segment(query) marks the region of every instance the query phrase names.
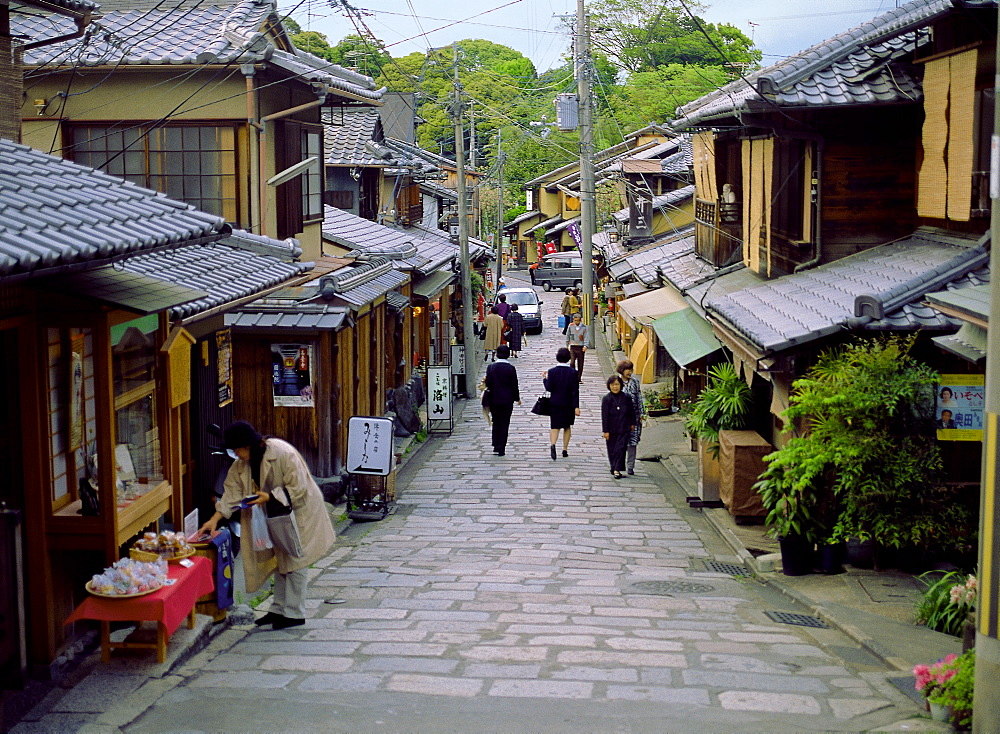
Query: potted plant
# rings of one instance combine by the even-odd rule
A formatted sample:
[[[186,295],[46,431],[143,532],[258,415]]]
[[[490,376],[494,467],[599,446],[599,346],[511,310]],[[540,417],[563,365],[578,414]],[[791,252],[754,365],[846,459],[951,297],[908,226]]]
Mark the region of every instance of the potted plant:
[[[673,395],[671,390],[664,386],[657,395],[658,402],[662,408],[669,410],[672,406]]]
[[[913,672],[915,679],[915,689],[924,695],[926,709],[930,711],[934,720],[947,721],[948,715],[946,707],[935,702],[932,706],[931,697],[937,694],[948,679],[954,676],[955,672],[945,668],[951,664],[960,656],[956,654],[950,654],[932,664],[919,664],[914,667]]]
[[[786,575],[796,576],[811,573],[813,565],[813,547],[818,538],[818,523],[815,517],[815,511],[819,504],[816,498],[815,487],[808,482],[802,483],[796,482],[794,476],[785,470],[784,465],[775,459],[775,452],[764,458],[769,464],[753,488],[760,494],[762,503],[767,513],[765,521],[771,534],[778,538],[782,561],[782,572]]]
[[[708,369],[708,384],[693,402],[684,417],[684,428],[690,436],[706,443],[714,458],[718,457],[719,447],[718,443],[719,431],[744,429],[749,419],[751,404],[751,393],[747,383],[737,374],[733,365],[729,363],[721,363]]]
[[[970,622],[974,617],[978,583],[975,575],[970,574],[965,576],[956,570],[942,574],[935,572],[928,572],[918,577],[926,586],[923,596],[917,607],[915,614],[915,622],[942,633],[958,637],[965,637]],[[972,644],[964,644],[962,649],[968,649]],[[971,637],[974,641],[974,626]]]
[[[935,684],[928,700],[930,704],[945,707],[948,712],[948,720],[956,731],[968,731],[972,726],[975,670],[975,650],[970,650],[950,660],[946,659],[939,667],[940,682]]]

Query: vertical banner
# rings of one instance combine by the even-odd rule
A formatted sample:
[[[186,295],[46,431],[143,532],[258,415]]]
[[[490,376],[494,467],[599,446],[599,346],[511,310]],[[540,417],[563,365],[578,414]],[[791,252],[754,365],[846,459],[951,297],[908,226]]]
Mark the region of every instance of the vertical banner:
[[[935,414],[938,440],[982,441],[983,435],[985,404],[985,375],[965,374],[942,374],[936,397]]]
[[[461,344],[455,344],[451,346],[451,373],[454,375],[466,375],[465,346]]]
[[[223,407],[233,402],[232,355],[231,329],[216,331],[215,335],[217,352],[216,356],[217,370],[217,383],[218,407]]]
[[[312,363],[312,346],[307,344],[273,344],[271,348],[273,405],[277,407],[314,407],[314,389],[311,369]]]
[[[71,337],[69,368],[69,409],[68,413],[69,425],[69,450],[74,451],[80,448],[83,443],[84,424],[83,403],[85,337],[82,333]]]
[[[451,367],[447,365],[428,366],[428,420],[450,420],[452,416],[451,382],[450,375]]]
[[[567,226],[567,231],[568,233],[575,243],[578,249],[582,248],[582,236],[579,221],[576,221]]]

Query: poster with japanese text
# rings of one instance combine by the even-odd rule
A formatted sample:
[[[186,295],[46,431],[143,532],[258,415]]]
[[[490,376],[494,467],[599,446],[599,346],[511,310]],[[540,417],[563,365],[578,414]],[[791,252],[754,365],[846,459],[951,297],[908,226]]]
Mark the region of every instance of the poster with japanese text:
[[[277,407],[314,407],[314,388],[312,376],[312,346],[307,344],[271,344],[273,405]]]
[[[448,364],[443,366],[428,366],[428,420],[450,420],[452,404],[451,395],[451,368]]]
[[[215,332],[217,352],[216,358],[217,368],[217,383],[218,407],[223,407],[233,402],[232,355],[231,330],[227,329]]]
[[[935,415],[938,440],[981,441],[983,436],[985,401],[985,376],[969,374],[941,374],[941,382],[937,388]]]
[[[391,419],[362,416],[352,416],[348,422],[348,439],[346,465],[347,471],[352,474],[388,475],[394,462],[393,433],[393,423]]]

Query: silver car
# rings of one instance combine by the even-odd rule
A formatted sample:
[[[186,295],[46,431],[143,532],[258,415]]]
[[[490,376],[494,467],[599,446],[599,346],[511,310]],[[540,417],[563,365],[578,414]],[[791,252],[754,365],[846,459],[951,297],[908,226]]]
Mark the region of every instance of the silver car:
[[[512,305],[517,303],[518,311],[523,317],[525,332],[541,333],[543,326],[541,312],[541,306],[543,302],[539,300],[535,291],[531,288],[505,288],[498,293],[506,296],[506,302]]]

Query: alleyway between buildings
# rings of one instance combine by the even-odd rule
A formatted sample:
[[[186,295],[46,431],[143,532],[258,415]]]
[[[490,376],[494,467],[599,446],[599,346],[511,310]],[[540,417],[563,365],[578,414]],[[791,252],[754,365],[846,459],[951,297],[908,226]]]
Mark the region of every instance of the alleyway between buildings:
[[[600,433],[600,400],[611,365],[605,349],[587,354],[581,411],[567,458],[549,459],[547,421],[528,412],[562,337],[554,323],[559,294],[545,294],[546,327],[517,361],[524,405],[516,407],[506,457],[494,456],[477,400],[461,402],[453,434],[432,439],[399,477],[397,511],[381,522],[355,524],[342,534],[330,556],[316,566],[310,589],[310,618],[305,626],[279,632],[247,626],[231,628],[177,670],[134,691],[123,677],[96,671],[65,697],[63,721],[80,731],[583,732],[779,732],[872,730],[917,715],[917,706],[886,681],[886,668],[839,631],[777,624],[764,611],[802,612],[765,585],[723,572],[736,560],[657,462],[639,462],[636,475],[617,481],[610,475]],[[122,702],[141,698],[149,708],[137,718],[122,720]],[[57,727],[58,709],[46,718]],[[17,731],[38,730],[26,721]]]

